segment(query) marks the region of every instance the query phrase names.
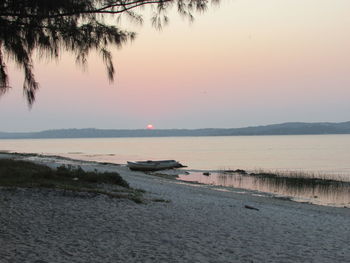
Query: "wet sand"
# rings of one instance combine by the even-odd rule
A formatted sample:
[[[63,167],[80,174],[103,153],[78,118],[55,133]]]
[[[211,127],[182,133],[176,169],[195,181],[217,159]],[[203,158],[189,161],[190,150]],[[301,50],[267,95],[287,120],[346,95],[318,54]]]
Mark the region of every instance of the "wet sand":
[[[137,172],[131,172],[125,166],[105,165],[84,162],[79,164],[85,169],[117,171],[134,187],[146,190],[145,199],[158,199],[163,202],[149,201],[145,204],[137,204],[129,200],[113,199],[106,196],[83,193],[76,194],[59,190],[20,189],[9,190],[2,188],[0,192],[0,262],[154,262],[347,262],[350,257],[350,209],[311,205],[240,193],[213,186],[190,184]],[[53,166],[61,164],[51,158],[35,158],[36,161]],[[248,209],[244,206],[250,206],[260,210]]]

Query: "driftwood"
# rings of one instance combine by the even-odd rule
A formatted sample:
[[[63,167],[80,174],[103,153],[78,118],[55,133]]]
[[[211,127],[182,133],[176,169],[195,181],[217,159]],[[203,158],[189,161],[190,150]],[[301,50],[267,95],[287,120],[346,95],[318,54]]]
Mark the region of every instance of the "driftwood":
[[[243,206],[247,209],[249,209],[259,211],[259,209],[248,205]]]

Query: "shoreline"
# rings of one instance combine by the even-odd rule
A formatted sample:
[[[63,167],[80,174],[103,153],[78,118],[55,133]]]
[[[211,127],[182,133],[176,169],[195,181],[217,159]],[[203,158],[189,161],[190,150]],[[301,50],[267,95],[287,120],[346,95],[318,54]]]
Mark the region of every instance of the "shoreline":
[[[113,199],[100,195],[89,195],[73,196],[67,192],[44,189],[15,189],[10,191],[1,189],[0,207],[2,212],[0,216],[0,258],[12,262],[153,262],[328,262],[345,262],[350,256],[349,238],[350,226],[350,209],[305,204],[231,191],[215,186],[192,184],[132,171],[123,166],[119,166],[84,162],[81,167],[88,170],[109,171],[118,172],[134,188],[146,190],[145,195],[153,199],[164,199],[170,202],[152,202],[145,204],[136,204],[129,200]],[[41,161],[54,167],[61,164],[43,158]],[[249,209],[250,206],[259,210]]]
[[[350,203],[325,203],[326,200],[319,199],[318,195],[315,198],[303,196],[291,195],[288,193],[282,193],[275,190],[273,191],[267,191],[245,187],[239,187],[231,185],[224,185],[202,182],[198,178],[198,174],[209,174],[203,178],[205,179],[209,176],[215,175],[223,173],[226,174],[224,170],[207,170],[182,168],[180,169],[175,169],[147,172],[138,172],[138,173],[151,175],[176,181],[194,185],[201,185],[218,189],[221,189],[221,191],[238,192],[241,194],[260,196],[266,198],[270,198],[284,200],[288,200],[294,202],[308,204],[342,208],[350,208]],[[6,157],[13,158],[17,158],[31,161],[46,165],[52,168],[55,168],[61,165],[81,166],[91,170],[91,166],[95,165],[99,166],[100,165],[107,167],[112,166],[121,168],[123,172],[127,171],[129,173],[135,172],[128,169],[126,164],[121,164],[78,159],[57,155],[50,155],[35,153],[23,153],[4,151],[0,151],[0,158]],[[335,183],[338,183],[346,185],[350,184],[350,181],[336,180],[331,180]],[[193,174],[197,174],[197,178],[192,180],[186,178],[185,174],[191,175]],[[261,178],[268,179],[274,174],[270,174],[265,178],[263,173]],[[260,175],[253,173],[253,177],[258,179]],[[248,172],[247,176],[251,176]],[[229,170],[228,173],[233,172]],[[314,178],[310,178],[311,181]],[[244,170],[239,170],[245,172]]]

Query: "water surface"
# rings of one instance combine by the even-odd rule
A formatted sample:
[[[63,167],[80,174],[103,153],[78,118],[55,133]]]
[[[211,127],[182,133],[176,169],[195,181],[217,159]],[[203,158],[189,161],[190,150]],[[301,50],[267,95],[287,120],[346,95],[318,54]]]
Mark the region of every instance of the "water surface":
[[[293,187],[266,179],[247,176],[222,174],[214,171],[233,169],[242,169],[250,171],[257,169],[316,172],[325,177],[350,181],[350,135],[300,135],[296,136],[243,136],[221,137],[175,137],[141,138],[100,138],[78,139],[40,139],[0,140],[0,150],[25,153],[35,153],[47,155],[56,155],[83,160],[124,164],[128,161],[147,160],[175,159],[188,166],[192,172],[188,175],[181,175],[180,180],[193,181],[209,184],[253,190],[291,198],[295,200],[327,205],[344,206],[350,206],[350,196],[349,187],[329,187],[311,186]],[[202,170],[210,170],[212,174],[203,177]]]
[[[73,158],[106,162],[125,163],[129,160],[133,161],[153,159],[176,159],[192,169],[214,170],[223,169],[254,169],[299,170],[321,172],[332,174],[350,174],[350,135],[300,135],[296,136],[244,136],[210,137],[179,137],[145,138],[102,138],[80,139],[39,139],[17,140],[0,140],[0,150],[6,150],[18,152],[28,152],[53,155],[59,155]]]

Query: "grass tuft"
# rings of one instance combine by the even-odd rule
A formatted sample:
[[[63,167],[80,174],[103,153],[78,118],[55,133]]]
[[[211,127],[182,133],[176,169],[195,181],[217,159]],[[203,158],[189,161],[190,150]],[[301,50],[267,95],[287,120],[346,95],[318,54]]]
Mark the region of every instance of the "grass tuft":
[[[130,188],[129,184],[117,173],[113,172],[105,172],[101,173],[97,171],[84,171],[81,167],[61,166],[56,169],[52,169],[47,166],[26,161],[7,159],[0,159],[0,186],[8,187],[45,188],[50,188],[93,193],[106,195],[113,198],[127,198],[139,203],[143,202],[142,196],[143,190],[137,189],[135,190]],[[115,187],[115,189],[108,191],[102,187],[107,184]]]

